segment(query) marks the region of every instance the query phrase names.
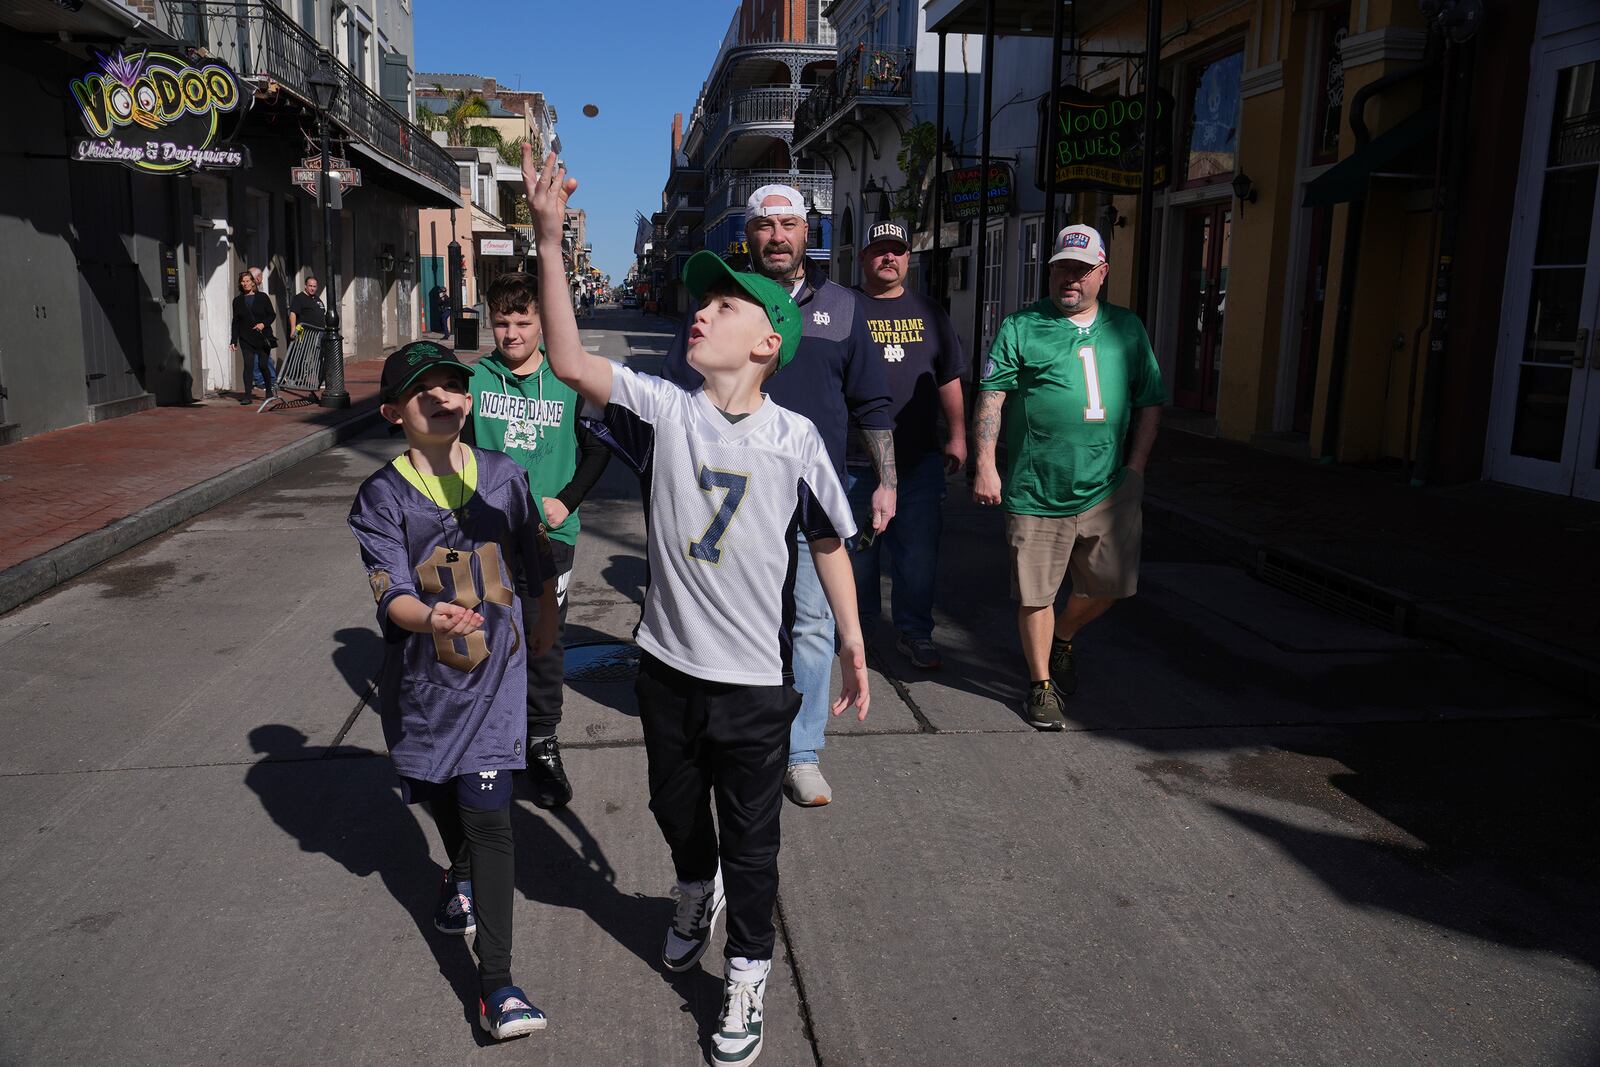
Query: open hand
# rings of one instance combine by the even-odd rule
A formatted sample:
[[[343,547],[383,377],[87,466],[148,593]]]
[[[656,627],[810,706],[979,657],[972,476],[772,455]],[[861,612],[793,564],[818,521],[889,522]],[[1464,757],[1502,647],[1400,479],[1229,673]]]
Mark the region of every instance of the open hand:
[[[859,642],[842,646],[838,655],[841,672],[842,686],[840,695],[831,705],[831,714],[837,716],[853,704],[858,710],[857,721],[865,721],[870,703],[870,695],[864,648]]]
[[[558,161],[553,151],[547,155],[542,166],[535,167],[532,145],[525,143],[523,147],[522,173],[537,239],[561,242],[567,201],[578,187],[577,179],[567,177],[565,166]]]
[[[443,601],[433,606],[428,617],[433,633],[450,638],[463,637],[481,629],[485,621],[481,614],[448,601]]]
[[[897,503],[897,489],[886,487],[880,484],[874,491],[871,498],[871,526],[875,533],[883,533],[896,513]]]

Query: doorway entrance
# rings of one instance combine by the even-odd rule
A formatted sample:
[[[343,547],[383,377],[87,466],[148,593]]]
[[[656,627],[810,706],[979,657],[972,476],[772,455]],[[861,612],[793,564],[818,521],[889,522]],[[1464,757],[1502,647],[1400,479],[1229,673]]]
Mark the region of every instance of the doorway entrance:
[[[1230,201],[1185,209],[1182,218],[1182,251],[1179,343],[1174,394],[1177,406],[1215,414],[1223,354],[1223,329],[1230,258],[1232,209]]]
[[[1321,206],[1309,210],[1310,232],[1304,271],[1304,286],[1300,307],[1297,369],[1292,427],[1296,433],[1309,434],[1317,385],[1317,375],[1327,284],[1327,273],[1333,214],[1331,207]]]
[[[213,394],[236,388],[240,373],[240,362],[230,350],[232,300],[237,284],[230,276],[230,248],[226,185],[222,179],[197,173],[191,177],[194,203],[194,228],[196,335],[203,394]]]
[[[1515,225],[1505,290],[1510,298],[1500,343],[1488,461],[1491,477],[1543,491],[1600,499],[1600,259],[1600,141],[1593,133],[1600,116],[1600,21],[1581,32],[1545,38],[1536,46]]]

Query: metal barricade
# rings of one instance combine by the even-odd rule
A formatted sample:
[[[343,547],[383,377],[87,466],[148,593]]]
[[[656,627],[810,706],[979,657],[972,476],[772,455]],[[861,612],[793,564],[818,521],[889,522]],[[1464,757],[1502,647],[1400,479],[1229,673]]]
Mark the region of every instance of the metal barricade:
[[[278,405],[288,404],[280,395],[285,391],[308,394],[303,401],[313,400],[317,391],[321,388],[324,362],[322,356],[326,330],[301,325],[295,332],[290,342],[287,355],[278,371],[275,385],[280,397],[270,398],[258,408],[258,412],[269,410],[275,399]]]

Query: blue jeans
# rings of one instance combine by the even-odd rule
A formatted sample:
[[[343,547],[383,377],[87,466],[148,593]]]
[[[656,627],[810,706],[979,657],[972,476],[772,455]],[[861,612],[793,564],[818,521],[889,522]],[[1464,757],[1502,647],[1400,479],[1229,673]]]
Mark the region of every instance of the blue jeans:
[[[803,697],[790,731],[789,764],[818,763],[818,751],[825,746],[824,733],[829,714],[832,665],[835,654],[835,623],[804,536],[798,535],[798,557],[794,587],[795,619],[791,633],[793,669],[796,689]]]
[[[895,517],[869,548],[851,554],[863,633],[869,636],[881,613],[880,577],[885,553],[892,585],[891,615],[894,628],[909,639],[930,640],[934,626],[932,613],[942,522],[942,503],[946,494],[943,455],[933,451],[900,473]],[[870,516],[871,498],[879,483],[875,470],[868,468],[849,468],[847,494],[856,517]]]

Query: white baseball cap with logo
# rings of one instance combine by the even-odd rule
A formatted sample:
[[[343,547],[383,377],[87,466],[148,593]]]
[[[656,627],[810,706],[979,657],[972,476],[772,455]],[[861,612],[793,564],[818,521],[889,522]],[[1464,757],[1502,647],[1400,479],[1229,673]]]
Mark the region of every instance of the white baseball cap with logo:
[[[792,187],[781,184],[769,184],[756,189],[747,200],[746,218],[751,219],[787,215],[806,216],[807,210],[804,198],[800,192]],[[764,201],[770,198],[782,198],[784,202],[765,206]]]
[[[1080,224],[1068,226],[1060,231],[1055,241],[1049,263],[1067,260],[1075,260],[1092,266],[1105,264],[1107,260],[1104,243],[1098,231],[1092,227]]]

